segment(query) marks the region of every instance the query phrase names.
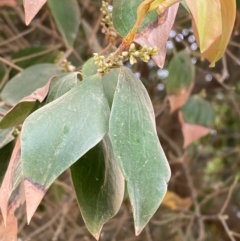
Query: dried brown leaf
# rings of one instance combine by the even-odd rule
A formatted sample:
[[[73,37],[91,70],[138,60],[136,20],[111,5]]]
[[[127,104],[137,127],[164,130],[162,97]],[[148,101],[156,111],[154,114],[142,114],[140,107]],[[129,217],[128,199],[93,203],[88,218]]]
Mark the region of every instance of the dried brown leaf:
[[[48,0],[24,0],[23,2],[25,13],[25,19],[26,25],[28,25],[36,15],[42,7],[47,1]]]
[[[143,46],[145,45],[149,47],[154,47],[154,46],[158,47],[159,50],[157,55],[153,56],[152,58],[155,62],[160,68],[163,68],[165,60],[166,54],[166,43],[167,41],[175,19],[179,5],[179,3],[177,3],[167,9],[166,13],[159,17],[156,22],[150,25],[145,29],[143,31],[136,35],[134,41]]]
[[[196,140],[197,140],[208,134],[211,130],[211,128],[205,126],[194,124],[190,124],[184,121],[183,114],[180,110],[178,114],[178,115],[180,123],[182,127],[182,130],[184,141],[183,147],[185,148],[190,144]]]
[[[170,112],[172,113],[176,110],[182,107],[186,102],[187,101],[190,94],[194,85],[193,82],[188,88],[184,89],[183,89],[177,94],[171,94],[167,96],[168,100],[169,100],[170,108]]]

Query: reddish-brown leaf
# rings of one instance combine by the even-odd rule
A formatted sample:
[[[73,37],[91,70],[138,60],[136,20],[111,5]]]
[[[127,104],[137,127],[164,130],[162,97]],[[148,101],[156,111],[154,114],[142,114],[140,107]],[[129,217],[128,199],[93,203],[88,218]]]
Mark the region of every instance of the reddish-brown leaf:
[[[194,83],[192,83],[188,88],[182,89],[179,93],[173,94],[171,94],[167,96],[170,106],[170,112],[172,113],[176,110],[182,107],[186,102],[187,101],[190,94],[194,85]]]
[[[25,21],[27,25],[29,24],[39,11],[42,7],[47,1],[48,0],[24,0],[23,2],[25,13]]]
[[[16,179],[20,181],[20,177],[15,175],[19,175],[22,174],[18,172],[19,168],[21,155],[20,136],[19,136],[15,145],[9,164],[8,168],[4,177],[0,191],[0,206],[2,213],[3,219],[5,224],[7,224],[7,220],[9,209],[9,199],[14,190],[19,186],[19,183],[16,183]]]
[[[18,227],[17,220],[14,214],[15,210],[22,204],[24,200],[23,196],[23,192],[22,192],[19,190],[18,189],[18,194],[16,195],[15,196],[8,208],[7,215],[7,219],[5,223],[3,219],[1,220],[0,221],[0,240],[3,241],[17,241],[17,237]],[[21,186],[19,184],[19,189],[22,189],[21,188]]]
[[[13,7],[17,6],[17,4],[16,0],[0,0],[0,7],[6,6]]]
[[[0,220],[0,240],[3,241],[17,241],[17,237],[18,227],[17,220],[13,212],[9,213],[7,222],[6,226],[3,221],[4,220]]]
[[[166,43],[168,39],[170,31],[171,31],[176,15],[179,5],[179,3],[177,3],[167,9],[166,13],[159,17],[156,22],[148,26],[148,27],[138,34],[136,36],[134,40],[136,42],[143,46],[145,45],[149,47],[154,47],[154,46],[158,47],[159,50],[157,55],[153,56],[152,58],[159,67],[162,68],[164,64],[166,55]]]
[[[30,221],[36,210],[39,204],[46,193],[47,190],[42,186],[36,183],[34,183],[30,180],[26,179],[24,181],[24,187],[26,200],[27,218],[28,223],[30,223]]]
[[[185,148],[190,144],[196,140],[197,140],[208,134],[211,130],[212,129],[208,127],[195,124],[190,124],[184,121],[183,115],[181,111],[179,111],[178,115],[180,123],[182,128],[182,132],[184,140],[184,142],[183,147]]]

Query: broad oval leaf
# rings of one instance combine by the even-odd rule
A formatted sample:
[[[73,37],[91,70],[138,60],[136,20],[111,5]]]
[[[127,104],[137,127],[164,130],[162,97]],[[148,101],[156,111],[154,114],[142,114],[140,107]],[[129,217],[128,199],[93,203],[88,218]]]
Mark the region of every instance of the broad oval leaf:
[[[110,135],[115,155],[127,182],[128,191],[133,211],[135,226],[135,232],[138,235],[156,211],[160,204],[167,190],[167,183],[170,177],[170,169],[166,158],[161,146],[156,132],[154,112],[150,99],[146,90],[140,80],[127,68],[122,68],[120,73],[111,111],[110,122]]]
[[[114,155],[111,143],[108,135],[106,135],[101,142],[90,150],[71,167],[72,178],[78,202],[82,215],[87,227],[96,239],[98,239],[103,225],[111,218],[116,215],[120,208],[123,199],[124,191],[124,179]]]
[[[76,86],[66,94],[36,111],[27,118],[24,123],[22,129],[22,137],[21,141],[22,147],[22,157],[24,180],[24,184],[26,197],[28,222],[30,220],[46,191],[56,178],[103,138],[108,129],[109,112],[110,112],[108,103],[104,93],[101,79],[99,75],[95,75],[87,78],[80,84]]]
[[[208,1],[210,0],[199,0],[195,1],[189,0],[185,0],[189,9],[190,9],[192,15],[197,29],[197,37],[199,40],[199,45],[201,52],[203,52],[207,50],[215,41],[221,34],[222,32],[222,24],[221,7],[220,0]]]
[[[13,106],[17,104],[20,100],[34,92],[35,90],[44,86],[49,80],[52,76],[61,74],[61,70],[58,66],[51,64],[39,64],[30,67],[26,69],[22,72],[17,75],[8,82],[1,93],[1,97],[3,101],[9,105]]]
[[[142,0],[130,0],[132,1],[126,0],[113,0],[113,22],[114,26],[118,33],[122,36],[126,36],[128,33],[133,27],[137,19],[137,12],[138,6],[144,1]],[[153,23],[157,18],[157,12],[153,11],[148,14],[144,20],[140,30],[146,27],[149,23]]]
[[[67,92],[72,88],[79,83],[78,78],[78,72],[71,73],[63,74],[57,77],[50,79],[46,85],[38,89],[33,93],[31,95],[24,98],[11,109],[8,111],[0,122],[0,128],[13,127],[23,123],[26,118],[33,112],[39,108],[43,105],[48,103],[58,98]],[[48,97],[45,102],[46,95]]]
[[[38,89],[30,95],[24,98],[11,109],[8,111],[0,122],[0,128],[2,128],[13,127],[23,123],[23,122],[27,117],[29,115],[39,107],[41,102],[44,100],[48,93],[51,80],[46,84],[46,85],[41,88]]]
[[[111,69],[109,73],[105,74],[102,78],[104,91],[109,103],[109,104],[111,108],[114,96],[114,95],[118,80],[118,77],[120,70],[119,68],[114,68],[116,69]],[[97,66],[96,66],[94,58],[90,58],[83,66],[82,71],[83,76],[89,76],[97,73]]]
[[[178,52],[171,60],[168,67],[169,75],[167,79],[166,90],[168,95],[168,99],[170,104],[171,113],[183,106],[186,102],[189,96],[193,86],[193,82],[195,77],[195,67],[192,63],[189,53],[187,51],[183,50],[183,51]]]
[[[78,3],[76,0],[61,0],[61,3],[59,3],[59,0],[48,0],[48,4],[50,8],[57,26],[65,41],[68,46],[72,47],[74,43],[77,36],[80,20],[80,13]]]
[[[79,79],[78,78],[79,72],[71,72],[73,73],[68,73],[60,75],[53,79],[50,85],[49,91],[45,104],[47,104],[51,102],[60,97],[69,91],[75,86],[80,83]]]
[[[182,50],[175,55],[174,56],[171,60],[168,67],[169,75],[167,79],[166,88],[167,93],[170,94],[177,94],[181,92],[184,89],[188,88],[191,84],[195,77],[195,67],[192,63],[190,56],[190,55],[186,50]]]
[[[214,124],[215,114],[213,109],[209,102],[205,100],[199,96],[197,95],[193,95],[195,96],[191,96],[183,107],[182,106],[182,110],[183,116],[185,121],[192,124],[197,124],[210,127]]]

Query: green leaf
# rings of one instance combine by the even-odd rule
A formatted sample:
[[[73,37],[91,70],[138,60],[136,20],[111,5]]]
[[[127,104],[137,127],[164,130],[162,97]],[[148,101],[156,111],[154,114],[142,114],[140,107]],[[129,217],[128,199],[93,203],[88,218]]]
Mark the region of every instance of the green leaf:
[[[80,13],[78,3],[76,0],[61,0],[61,3],[59,3],[59,0],[48,0],[48,4],[50,8],[55,21],[57,26],[65,41],[68,46],[72,47],[74,43],[77,36],[80,20]]]
[[[17,52],[18,53],[13,54],[12,58],[14,61],[14,62],[19,59],[19,60],[19,61],[16,62],[18,66],[24,69],[25,69],[31,66],[42,63],[54,63],[55,60],[59,52],[60,51],[54,51],[46,53],[47,54],[42,54],[40,53],[47,50],[47,48],[45,47],[27,47],[29,48],[22,49]],[[12,71],[11,69],[10,76],[11,78],[18,73],[18,71],[13,69]],[[32,55],[37,55],[34,57],[29,57]],[[20,60],[22,57],[23,59],[24,60]],[[41,54],[41,55],[38,56],[38,54]]]
[[[2,81],[4,76],[6,72],[6,68],[5,63],[4,65],[1,61],[0,64],[0,84],[1,82]]]
[[[85,77],[96,74],[98,69],[97,64],[96,66],[94,58],[91,58],[87,60],[84,64],[82,68],[82,73],[84,77]]]
[[[22,129],[22,159],[23,167],[25,192],[27,193],[26,197],[28,220],[30,220],[46,191],[56,178],[102,139],[108,130],[108,122],[110,113],[109,106],[104,94],[100,75],[96,75],[88,77],[80,84],[76,86],[66,94],[36,111],[27,118],[24,123]],[[38,196],[38,198],[32,199],[32,195]]]
[[[183,51],[178,52],[171,60],[168,67],[169,75],[167,79],[166,89],[168,94],[173,94],[171,93],[178,94],[182,90],[188,88],[191,84],[193,81],[195,77],[195,67],[192,63],[189,53],[187,51],[183,50]]]
[[[213,126],[215,117],[215,114],[213,109],[209,102],[205,100],[199,96],[198,95],[194,95],[189,98],[187,102],[182,108],[183,115],[184,119],[187,123],[196,124],[197,124],[210,127]]]
[[[13,135],[12,137],[12,133],[14,129],[15,128],[7,128],[9,129],[1,130],[0,131],[0,148],[2,148],[14,139]],[[5,110],[1,108],[0,107],[0,112],[3,114],[7,113],[6,112],[6,110]],[[0,122],[1,122],[3,118],[1,116],[0,118]]]
[[[111,218],[116,215],[120,208],[123,199],[124,191],[124,180],[121,172],[119,168],[113,152],[111,143],[108,135],[106,135],[102,141],[89,151],[71,167],[72,177],[73,183],[77,197],[78,203],[84,220],[89,230],[97,240],[103,225]]]
[[[20,100],[34,92],[37,89],[44,86],[49,80],[52,76],[61,74],[61,69],[55,65],[51,64],[40,64],[29,67],[22,72],[17,75],[8,82],[5,86],[1,94],[1,97],[3,101],[9,105],[13,106],[17,104]]]
[[[128,191],[133,210],[136,234],[138,235],[158,208],[167,190],[167,183],[170,177],[170,171],[168,163],[157,136],[155,124],[155,120],[153,108],[147,92],[140,80],[127,68],[122,68],[120,73],[111,111],[110,122],[110,135],[115,155],[120,165],[122,171],[127,182]]]
[[[1,185],[5,174],[8,166],[14,146],[14,142],[13,141],[11,142],[0,149],[0,167],[1,165],[0,172],[0,185]]]
[[[139,5],[144,1],[142,0],[130,0],[132,1],[126,0],[113,0],[113,22],[114,26],[118,33],[122,36],[126,36],[128,33],[133,27],[137,19],[137,9]],[[140,30],[146,27],[149,23],[153,23],[157,18],[157,12],[155,11],[151,11],[144,20]]]
[[[118,76],[120,72],[120,69],[118,68],[114,68],[116,69],[111,69],[109,73],[104,75],[102,78],[103,83],[104,91],[109,103],[110,107],[112,106],[113,99],[116,87],[117,86]],[[96,66],[94,58],[90,58],[83,66],[82,71],[83,76],[89,76],[97,73],[97,66]]]
[[[71,73],[63,74],[59,76],[52,80],[47,98],[45,104],[47,104],[60,97],[69,91],[75,86],[80,83],[80,82],[78,78],[79,72],[75,72]]]

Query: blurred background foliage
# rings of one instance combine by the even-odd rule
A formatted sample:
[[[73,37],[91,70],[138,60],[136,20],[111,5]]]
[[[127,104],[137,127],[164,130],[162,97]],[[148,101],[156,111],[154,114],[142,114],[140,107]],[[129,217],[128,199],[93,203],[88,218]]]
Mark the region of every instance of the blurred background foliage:
[[[100,240],[146,240],[193,241],[197,240],[216,241],[240,240],[240,186],[237,178],[240,177],[240,48],[240,9],[237,12],[236,22],[230,43],[224,57],[217,63],[215,68],[208,68],[209,63],[202,58],[192,32],[190,17],[187,11],[181,6],[178,12],[176,21],[167,43],[167,56],[164,68],[160,70],[151,59],[148,63],[139,62],[132,66],[133,71],[144,83],[152,100],[156,116],[157,129],[161,143],[170,163],[172,171],[172,177],[169,184],[169,191],[160,208],[140,236],[135,238],[130,206],[127,197],[118,215],[114,218],[104,227]],[[46,4],[29,26],[25,25],[22,5],[20,0],[16,7],[1,7],[0,12],[0,89],[22,69],[41,63],[53,63],[61,67],[71,66],[80,71],[85,61],[92,57],[94,52],[110,52],[115,49],[104,49],[109,44],[102,31],[101,21],[102,17],[100,0],[78,0],[77,2],[81,16],[78,25],[77,37],[73,49],[67,46],[49,8]],[[94,240],[88,232],[80,216],[68,172],[65,172],[55,183],[48,192],[29,226],[27,226],[24,207],[18,210],[19,228],[19,240]],[[181,77],[182,69],[171,68],[171,62],[176,54],[187,48],[188,55],[195,70],[194,84],[191,93],[206,100],[215,112],[207,114],[207,109],[203,108],[202,113],[204,121],[211,116],[210,130],[208,135],[194,142],[186,148],[183,148],[184,139],[181,125],[176,111],[171,114],[169,103],[167,99],[167,87],[169,78],[175,74],[175,78]],[[0,137],[0,141],[4,143],[0,150],[0,182],[7,165],[13,145],[12,129],[8,134]],[[1,107],[10,108],[0,101]],[[237,0],[237,6],[240,7],[240,1]],[[190,118],[194,117],[190,112]]]

